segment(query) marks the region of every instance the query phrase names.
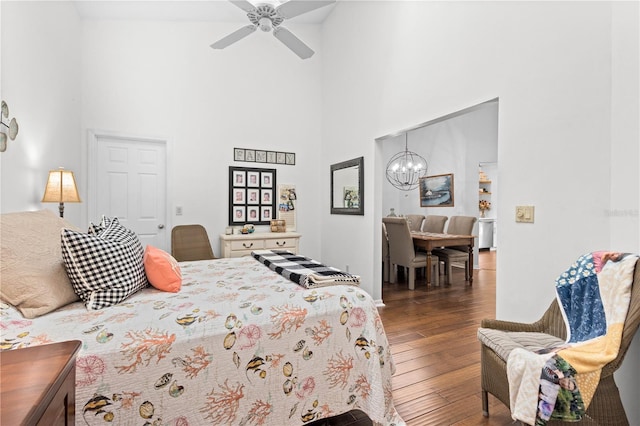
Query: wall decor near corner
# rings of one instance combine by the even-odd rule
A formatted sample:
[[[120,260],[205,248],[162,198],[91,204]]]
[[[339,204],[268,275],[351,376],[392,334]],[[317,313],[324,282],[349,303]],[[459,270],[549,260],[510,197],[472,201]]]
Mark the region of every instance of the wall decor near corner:
[[[18,133],[19,127],[17,122],[15,118],[12,118],[9,123],[10,124],[5,123],[4,119],[7,119],[9,115],[9,109],[7,104],[5,101],[1,101],[0,112],[0,152],[6,151],[7,147],[7,138],[13,141],[16,137]]]
[[[331,183],[331,203],[330,208],[331,214],[358,215],[364,215],[364,157],[360,157],[354,159],[331,165],[331,175],[330,179]]]
[[[278,212],[277,210],[278,219],[284,220],[286,225],[286,231],[296,231],[297,192],[295,185],[289,184],[280,184],[278,187]]]
[[[441,174],[443,175],[438,175],[423,177],[419,179],[420,199],[420,207],[454,207],[454,174]]]
[[[234,161],[243,162],[252,162],[274,164],[295,165],[296,161],[296,153],[275,151],[261,150],[242,148],[234,148]]]
[[[245,224],[262,225],[270,225],[270,221],[276,217],[277,186],[276,181],[276,169],[229,167],[229,226],[241,226]]]

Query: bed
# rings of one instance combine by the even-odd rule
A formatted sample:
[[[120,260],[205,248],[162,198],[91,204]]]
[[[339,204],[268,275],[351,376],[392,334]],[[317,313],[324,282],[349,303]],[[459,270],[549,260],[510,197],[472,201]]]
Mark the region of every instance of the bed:
[[[403,424],[393,406],[391,383],[394,365],[383,326],[372,298],[356,285],[336,285],[308,290],[286,279],[251,257],[179,263],[183,282],[180,291],[174,293],[146,287],[116,305],[98,310],[87,310],[83,302],[77,301],[31,319],[26,318],[16,307],[4,302],[0,308],[3,350],[76,339],[83,342],[77,358],[76,383],[76,424],[225,425],[300,425],[356,409],[362,410],[377,424]],[[3,245],[3,270],[8,261]],[[6,275],[1,286],[8,285]]]

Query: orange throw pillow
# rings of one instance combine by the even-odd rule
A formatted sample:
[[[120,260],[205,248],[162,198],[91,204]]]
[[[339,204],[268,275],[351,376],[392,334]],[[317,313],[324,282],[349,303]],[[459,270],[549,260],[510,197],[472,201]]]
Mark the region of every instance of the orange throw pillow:
[[[182,280],[181,271],[178,262],[169,253],[147,244],[144,255],[144,266],[147,277],[152,286],[160,290],[168,292],[177,292],[181,289]]]

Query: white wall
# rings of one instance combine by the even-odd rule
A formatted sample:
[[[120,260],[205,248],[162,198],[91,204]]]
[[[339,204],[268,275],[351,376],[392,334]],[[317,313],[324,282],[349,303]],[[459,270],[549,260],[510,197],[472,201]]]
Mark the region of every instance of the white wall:
[[[183,207],[183,216],[171,216],[171,225],[201,223],[207,229],[216,254],[220,253],[218,236],[228,223],[228,166],[277,168],[277,182],[297,185],[297,230],[302,233],[300,251],[312,257],[319,258],[320,210],[329,209],[328,200],[320,200],[317,189],[323,176],[317,159],[320,155],[321,135],[321,70],[322,56],[318,26],[288,27],[317,50],[310,60],[302,61],[271,35],[258,32],[222,51],[210,49],[209,44],[236,29],[238,24],[110,21],[83,21],[82,46],[83,129],[96,129],[139,136],[157,136],[169,139],[168,172],[169,180],[168,197],[172,214],[178,205]],[[296,152],[296,166],[233,162],[233,147]]]
[[[323,238],[322,255],[328,262],[339,265],[346,263],[365,269],[364,280],[374,282],[373,297],[380,296],[380,259],[378,226],[382,211],[381,195],[385,161],[373,139],[496,97],[500,98],[498,152],[500,195],[497,217],[500,227],[500,251],[497,273],[497,318],[530,321],[538,319],[553,297],[553,281],[579,254],[616,244],[639,252],[638,236],[612,238],[613,223],[605,213],[612,203],[608,196],[614,187],[623,186],[638,194],[637,172],[612,172],[612,168],[637,168],[638,114],[612,118],[612,114],[634,102],[631,112],[637,109],[638,5],[625,3],[617,5],[612,27],[612,4],[599,2],[339,2],[324,26],[324,97],[323,162],[327,164],[364,154],[366,181],[365,216],[356,219],[324,214],[323,222],[333,235],[351,234],[350,241]],[[535,224],[516,224],[513,219],[515,205],[528,204],[536,206]],[[638,357],[627,362],[635,386],[622,389],[627,398],[638,400]],[[637,212],[638,200],[634,194],[628,200],[621,194],[615,198]],[[632,425],[640,422],[637,406],[626,403]],[[632,233],[637,236],[638,216],[627,218]],[[633,96],[625,97],[623,87],[633,87]],[[616,63],[630,56],[631,62]]]
[[[58,213],[58,204],[41,204],[41,201],[49,170],[62,166],[75,172],[77,177],[83,163],[79,150],[81,137],[80,124],[80,23],[75,9],[70,3],[48,2],[20,2],[2,1],[1,31],[2,72],[1,77],[1,98],[7,102],[11,117],[15,117],[19,125],[19,132],[16,140],[8,142],[7,151],[0,154],[1,187],[0,212],[10,212],[46,208]],[[65,204],[65,218],[76,225],[82,224],[82,204]],[[80,197],[85,197],[87,187],[79,184]]]

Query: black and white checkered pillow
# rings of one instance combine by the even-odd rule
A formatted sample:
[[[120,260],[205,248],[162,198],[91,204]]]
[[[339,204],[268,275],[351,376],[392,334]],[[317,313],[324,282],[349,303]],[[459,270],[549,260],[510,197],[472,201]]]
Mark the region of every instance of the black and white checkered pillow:
[[[89,234],[96,235],[102,232],[110,225],[113,218],[111,218],[105,215],[103,215],[99,224],[90,223],[89,225],[88,232]]]
[[[132,231],[119,224],[117,218],[111,218],[106,227],[93,235],[82,233],[67,229],[63,229],[61,234],[62,252],[64,263],[75,292],[85,302],[87,309],[95,310],[114,305],[121,302],[134,293],[148,285],[144,269],[143,258],[144,250],[136,234]]]

